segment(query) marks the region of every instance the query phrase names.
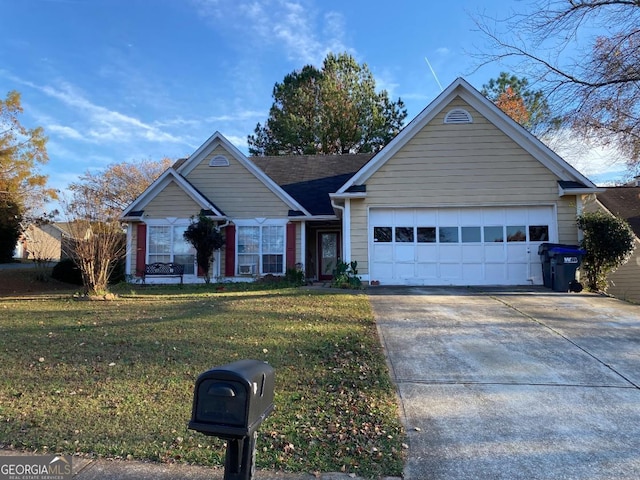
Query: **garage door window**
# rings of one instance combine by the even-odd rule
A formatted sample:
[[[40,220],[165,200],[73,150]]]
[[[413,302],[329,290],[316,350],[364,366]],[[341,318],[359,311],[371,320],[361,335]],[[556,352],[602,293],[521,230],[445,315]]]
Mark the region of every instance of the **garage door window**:
[[[436,243],[436,227],[417,227],[417,239],[418,243]]]
[[[546,225],[542,225],[540,226],[529,226],[529,233],[530,241],[534,242],[541,241],[549,241],[549,227]]]
[[[502,226],[488,226],[484,228],[484,241],[489,243],[494,242],[504,242],[504,230]]]
[[[458,243],[458,227],[439,227],[439,239],[440,243]]]
[[[392,241],[392,227],[374,227],[374,241],[382,243],[388,243]]]
[[[481,242],[481,231],[480,227],[461,227],[462,233],[461,237],[462,239],[462,243],[477,243]]]
[[[413,227],[396,227],[395,231],[396,237],[396,242],[409,242],[414,243],[414,231]]]
[[[506,226],[507,238],[507,242],[526,242],[526,230],[525,226]]]

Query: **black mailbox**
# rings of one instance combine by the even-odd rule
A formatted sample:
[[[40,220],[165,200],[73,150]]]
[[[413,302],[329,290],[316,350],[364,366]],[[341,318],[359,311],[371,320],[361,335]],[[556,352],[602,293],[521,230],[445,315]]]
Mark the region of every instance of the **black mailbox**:
[[[189,428],[205,434],[225,438],[242,438],[252,435],[263,421],[274,410],[274,369],[264,362],[256,360],[241,360],[229,364],[214,368],[203,373],[197,378],[195,386],[191,421],[189,423]]]

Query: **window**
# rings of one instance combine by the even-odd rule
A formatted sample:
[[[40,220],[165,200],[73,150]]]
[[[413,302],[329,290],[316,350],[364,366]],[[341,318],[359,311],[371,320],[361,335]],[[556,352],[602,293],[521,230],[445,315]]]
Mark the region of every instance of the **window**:
[[[533,242],[540,241],[549,241],[549,228],[546,224],[542,226],[529,226],[529,240]]]
[[[238,274],[280,274],[284,273],[285,230],[283,226],[239,226],[237,232]]]
[[[439,239],[440,243],[458,243],[458,227],[439,227]]]
[[[502,226],[484,226],[484,242],[504,242],[504,234]]]
[[[374,242],[388,243],[392,241],[392,227],[374,227]]]
[[[525,226],[507,226],[506,229],[507,242],[522,242],[526,241],[526,231]]]
[[[461,227],[462,233],[461,237],[463,243],[470,243],[481,242],[481,231],[480,227]]]
[[[408,242],[412,243],[414,240],[414,231],[413,227],[396,227],[395,229],[396,239],[395,237],[396,242],[402,242],[406,243]]]
[[[417,227],[417,239],[418,243],[436,243],[436,227]]]
[[[163,262],[172,262],[184,265],[184,274],[195,274],[195,249],[185,240],[183,235],[187,227],[185,226],[165,226],[148,226],[148,263]]]

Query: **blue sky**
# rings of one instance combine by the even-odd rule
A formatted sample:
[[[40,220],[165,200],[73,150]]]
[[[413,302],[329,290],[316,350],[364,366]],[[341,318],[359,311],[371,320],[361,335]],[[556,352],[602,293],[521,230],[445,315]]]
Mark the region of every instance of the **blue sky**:
[[[14,89],[22,93],[23,125],[44,127],[48,138],[49,163],[43,169],[52,187],[62,189],[87,170],[96,171],[112,163],[144,159],[178,158],[190,155],[217,129],[246,153],[246,136],[267,119],[273,86],[287,74],[307,64],[320,65],[328,52],[348,52],[371,69],[379,87],[387,90],[393,99],[402,98],[408,110],[408,122],[441,91],[424,57],[429,60],[443,88],[461,75],[477,88],[509,67],[504,65],[487,65],[474,72],[477,62],[469,53],[484,49],[488,43],[475,26],[472,16],[480,14],[502,19],[510,10],[522,11],[527,4],[517,0],[455,0],[451,2],[352,0],[0,0],[0,97]],[[623,168],[597,156],[594,161],[567,159],[595,182],[621,175]]]

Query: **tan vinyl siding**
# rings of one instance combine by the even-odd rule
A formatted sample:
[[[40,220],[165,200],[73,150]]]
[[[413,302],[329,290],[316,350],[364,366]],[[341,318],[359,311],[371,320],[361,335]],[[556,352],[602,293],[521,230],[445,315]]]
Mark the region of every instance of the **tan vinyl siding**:
[[[557,176],[458,96],[366,181],[367,199],[352,201],[352,259],[357,260],[361,273],[368,273],[367,206],[411,207],[546,205],[557,205],[559,242],[577,243],[577,230],[575,225],[576,207],[575,197],[559,198]],[[456,107],[463,108],[473,116],[473,124],[444,124],[444,117],[449,110]]]
[[[221,146],[219,146],[205,158],[202,162],[186,175],[187,180],[205,196],[213,201],[218,208],[222,210],[224,214],[232,218],[253,218],[257,217],[272,218],[282,218],[288,215],[289,207],[279,198],[260,180],[251,173]],[[225,167],[209,167],[209,160],[217,155],[224,155],[229,161],[230,165]]]
[[[186,194],[176,183],[172,181],[163,190],[146,205],[144,210],[145,218],[165,218],[169,217],[186,218],[193,216],[198,215],[201,209],[199,205]]]
[[[507,136],[464,102],[459,100],[439,114],[428,126],[414,136],[399,152],[376,172],[367,182],[367,196],[382,205],[409,205],[417,203],[432,205],[503,205],[507,202],[515,204],[527,204],[557,201],[558,197],[557,177]],[[443,124],[444,114],[453,106],[466,108],[474,118],[473,124]]]
[[[351,260],[356,260],[358,263],[358,271],[362,274],[368,274],[369,270],[368,259],[368,223],[366,202],[362,199],[355,199],[351,201],[351,236],[352,240],[351,249]]]
[[[621,299],[635,303],[640,303],[640,241],[635,240],[636,249],[629,261],[609,276],[609,286],[606,292]]]
[[[575,196],[569,196],[565,197],[557,198],[558,235],[558,243],[577,245],[578,243],[578,230],[576,222],[577,212],[577,202]]]

